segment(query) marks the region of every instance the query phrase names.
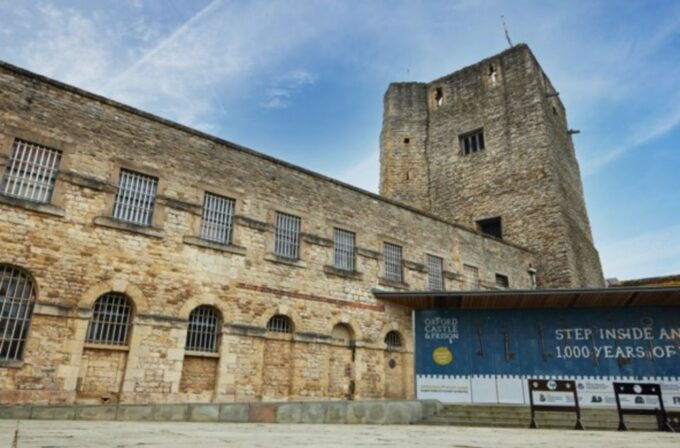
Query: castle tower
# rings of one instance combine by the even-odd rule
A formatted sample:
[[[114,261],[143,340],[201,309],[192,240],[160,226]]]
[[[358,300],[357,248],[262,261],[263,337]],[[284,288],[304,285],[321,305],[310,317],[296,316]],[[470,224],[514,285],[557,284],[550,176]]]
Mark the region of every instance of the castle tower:
[[[564,106],[555,90],[528,47],[523,44],[429,83],[392,83],[385,96],[383,129],[381,135],[381,165],[380,194],[453,221],[476,227],[481,231],[533,249],[537,254],[538,284],[542,287],[594,287],[605,286],[599,256],[594,246],[584,200],[580,173],[567,123]]]

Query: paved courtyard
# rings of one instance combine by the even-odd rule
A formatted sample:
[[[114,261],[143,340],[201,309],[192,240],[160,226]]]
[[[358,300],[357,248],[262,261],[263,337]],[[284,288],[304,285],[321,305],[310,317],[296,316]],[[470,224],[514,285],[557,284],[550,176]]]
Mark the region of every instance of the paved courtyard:
[[[474,428],[423,426],[312,425],[201,423],[104,422],[82,421],[30,421],[0,420],[0,448],[55,447],[237,447],[273,447],[277,448],[296,447],[428,447],[490,448],[573,447],[659,448],[680,446],[680,434],[667,434],[655,432],[633,432],[629,433],[577,431]]]

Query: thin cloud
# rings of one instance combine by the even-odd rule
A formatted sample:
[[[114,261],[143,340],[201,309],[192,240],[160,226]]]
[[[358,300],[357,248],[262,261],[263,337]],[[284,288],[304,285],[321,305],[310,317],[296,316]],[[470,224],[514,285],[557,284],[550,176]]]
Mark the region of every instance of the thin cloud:
[[[289,72],[284,75],[279,77],[273,82],[271,86],[266,89],[266,98],[261,104],[262,107],[276,109],[282,109],[290,106],[293,96],[301,91],[306,86],[314,84],[316,80],[314,76],[303,70],[295,70]]]

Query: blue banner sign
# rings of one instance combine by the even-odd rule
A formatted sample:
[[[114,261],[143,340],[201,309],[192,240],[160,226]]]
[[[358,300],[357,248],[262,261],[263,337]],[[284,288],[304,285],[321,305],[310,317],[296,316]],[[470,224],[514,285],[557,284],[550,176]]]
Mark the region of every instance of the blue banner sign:
[[[417,311],[415,318],[416,342],[416,374],[419,397],[424,398],[438,398],[447,402],[502,402],[523,403],[528,401],[525,381],[529,378],[575,379],[581,381],[579,387],[590,404],[613,405],[612,381],[655,381],[663,384],[671,405],[680,406],[680,308],[645,307],[639,308],[522,309],[504,310],[464,310],[448,309]]]

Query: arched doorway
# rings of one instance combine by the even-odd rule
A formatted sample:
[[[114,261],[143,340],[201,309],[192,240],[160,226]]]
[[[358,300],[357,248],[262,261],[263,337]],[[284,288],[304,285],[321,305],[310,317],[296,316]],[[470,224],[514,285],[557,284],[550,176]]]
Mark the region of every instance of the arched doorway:
[[[338,323],[333,328],[331,334],[332,340],[329,349],[329,389],[328,393],[330,398],[337,398],[345,400],[353,399],[355,391],[355,354],[354,333],[351,327],[344,323]]]

